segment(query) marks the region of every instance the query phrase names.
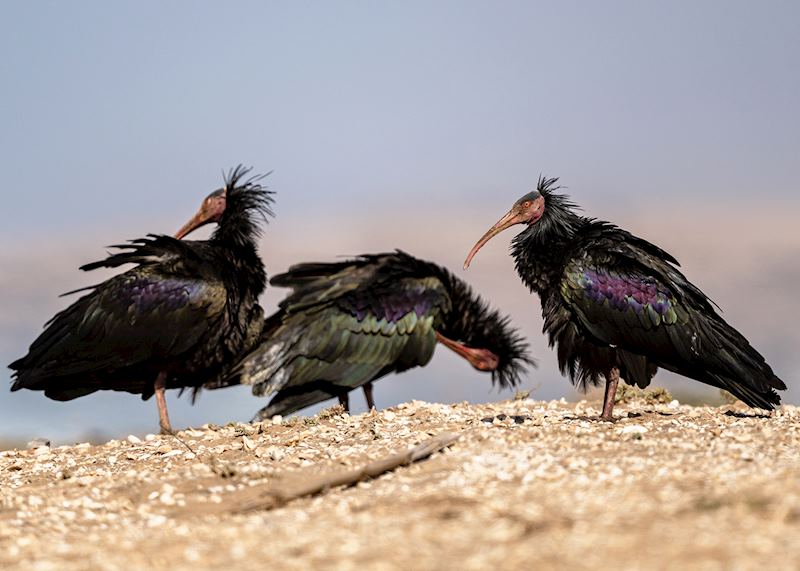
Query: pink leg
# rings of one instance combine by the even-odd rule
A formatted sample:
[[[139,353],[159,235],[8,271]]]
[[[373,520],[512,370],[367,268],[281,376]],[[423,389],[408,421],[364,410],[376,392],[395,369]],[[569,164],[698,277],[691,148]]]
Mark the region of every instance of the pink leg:
[[[167,375],[165,372],[160,372],[155,382],[155,393],[159,416],[160,430],[162,434],[172,434],[172,429],[168,414],[165,396],[166,381]]]
[[[612,411],[615,403],[615,396],[620,377],[620,372],[618,368],[614,367],[607,373],[603,409],[600,419],[605,421],[609,421],[613,419]]]

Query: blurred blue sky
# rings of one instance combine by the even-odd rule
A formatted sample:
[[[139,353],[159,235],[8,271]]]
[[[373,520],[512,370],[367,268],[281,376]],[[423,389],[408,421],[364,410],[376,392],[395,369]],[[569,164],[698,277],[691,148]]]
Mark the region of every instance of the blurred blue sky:
[[[457,268],[475,239],[543,174],[560,177],[589,214],[612,220],[670,249],[699,284],[726,309],[726,317],[753,340],[789,384],[794,384],[799,336],[786,321],[800,314],[796,293],[800,236],[795,220],[800,182],[800,3],[770,2],[228,2],[5,2],[0,5],[0,157],[4,177],[0,241],[0,356],[3,364],[22,354],[54,310],[64,306],[57,293],[97,281],[74,268],[103,255],[103,246],[150,232],[173,232],[220,181],[220,170],[240,162],[274,172],[268,182],[278,192],[277,219],[265,233],[263,255],[272,274],[297,261],[399,247]],[[48,402],[40,393],[8,393],[0,399],[0,436],[45,435],[66,440],[91,431],[144,431],[155,428],[154,405],[123,394],[98,395],[67,404]],[[543,399],[569,394],[541,337],[538,301],[520,286],[502,240],[485,248],[466,277],[513,316],[530,336],[542,366],[529,382]],[[483,378],[440,350],[433,367],[381,382],[376,393],[380,405],[414,398],[450,400],[498,398]],[[175,425],[245,418],[262,406],[244,391],[208,393],[194,409],[170,396]],[[272,290],[264,301],[269,311],[283,293]],[[792,387],[788,400],[800,401],[800,392]]]

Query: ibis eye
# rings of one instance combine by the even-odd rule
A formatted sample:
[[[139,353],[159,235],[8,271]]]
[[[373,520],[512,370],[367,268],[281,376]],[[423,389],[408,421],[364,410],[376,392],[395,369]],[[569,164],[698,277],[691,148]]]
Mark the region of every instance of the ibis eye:
[[[529,200],[527,200],[522,203],[523,208],[527,208],[531,206],[532,202]]]

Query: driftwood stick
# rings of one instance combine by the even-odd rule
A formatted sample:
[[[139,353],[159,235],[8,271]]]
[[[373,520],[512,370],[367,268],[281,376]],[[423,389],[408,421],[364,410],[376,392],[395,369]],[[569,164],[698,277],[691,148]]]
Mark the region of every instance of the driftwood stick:
[[[451,445],[459,438],[459,434],[449,433],[442,433],[404,452],[395,454],[366,464],[353,470],[316,476],[300,483],[258,492],[258,499],[244,503],[234,509],[237,513],[272,509],[299,498],[325,492],[331,488],[342,486],[350,486],[423,459]]]

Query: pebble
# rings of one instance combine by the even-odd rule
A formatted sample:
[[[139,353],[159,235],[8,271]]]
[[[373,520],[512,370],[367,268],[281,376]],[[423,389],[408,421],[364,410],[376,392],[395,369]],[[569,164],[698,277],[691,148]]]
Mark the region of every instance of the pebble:
[[[199,462],[192,465],[191,468],[192,472],[198,475],[206,475],[211,474],[213,468],[204,463]]]
[[[147,527],[157,527],[163,525],[167,522],[167,517],[159,514],[155,514],[150,516],[147,520]]]
[[[641,425],[637,425],[628,425],[621,429],[620,433],[625,435],[632,434],[638,434],[640,435],[648,432],[647,428]]]
[[[36,457],[41,457],[50,454],[51,450],[49,446],[42,446],[35,448],[33,451],[33,456]]]
[[[282,448],[275,446],[270,446],[267,451],[267,454],[271,460],[276,461],[280,461],[286,456],[286,452]]]
[[[130,435],[127,437],[127,441],[132,444],[138,444],[142,443],[142,440],[138,437],[134,435]]]
[[[43,447],[48,447],[52,446],[50,440],[43,438],[35,438],[27,443],[27,447],[29,450],[36,449]]]

